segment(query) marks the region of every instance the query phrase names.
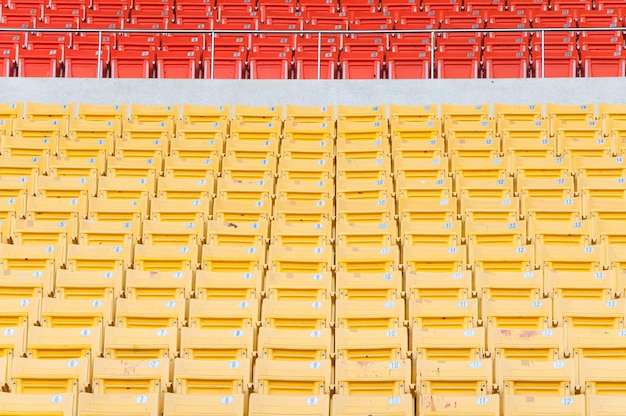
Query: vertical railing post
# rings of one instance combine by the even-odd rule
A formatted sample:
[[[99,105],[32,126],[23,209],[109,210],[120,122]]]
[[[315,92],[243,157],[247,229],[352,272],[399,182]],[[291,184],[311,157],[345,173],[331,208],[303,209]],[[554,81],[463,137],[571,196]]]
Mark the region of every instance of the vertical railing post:
[[[211,31],[211,59],[210,63],[211,79],[214,79],[214,65],[215,47],[215,43],[214,38],[215,32]]]
[[[541,78],[545,78],[545,32],[542,28],[541,33]]]
[[[434,80],[434,71],[435,65],[434,61],[435,53],[435,32],[431,30],[431,47],[430,56],[431,60],[430,67],[430,74],[429,78]]]
[[[98,37],[97,64],[97,70],[98,72],[97,77],[99,80],[102,76],[102,32],[100,29],[98,32]]]
[[[317,47],[317,79],[320,80],[321,78],[321,32],[318,32]]]

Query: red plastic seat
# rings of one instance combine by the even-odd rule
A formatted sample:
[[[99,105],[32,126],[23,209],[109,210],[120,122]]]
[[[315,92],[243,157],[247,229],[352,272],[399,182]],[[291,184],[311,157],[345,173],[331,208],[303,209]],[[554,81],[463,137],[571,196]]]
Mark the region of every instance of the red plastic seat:
[[[485,49],[483,58],[485,70],[485,78],[524,78],[528,77],[529,59],[528,48],[524,45],[518,46],[517,50],[500,50],[492,45],[488,45]]]
[[[35,16],[27,15],[0,15],[0,27],[19,28],[36,28],[37,19]]]
[[[258,27],[259,30],[301,30],[302,28],[304,19],[299,17],[290,16],[284,15],[280,15],[282,16],[266,17],[263,22],[259,22]]]
[[[318,55],[317,51],[305,51],[303,46],[298,46],[294,53],[294,75],[296,79],[318,79]],[[333,45],[327,45],[319,55],[319,79],[336,79],[338,56],[338,49]]]
[[[302,36],[296,36],[296,48],[300,48],[300,51],[304,53],[314,53],[317,57],[318,42],[322,53],[331,52],[336,52],[343,47],[343,35],[323,34],[319,37],[315,34],[305,34]]]
[[[575,22],[573,17],[568,13],[537,13],[532,16],[532,28],[571,28],[575,27]]]
[[[153,78],[153,70],[155,53],[155,49],[150,49],[146,46],[147,50],[142,51],[136,50],[125,50],[123,45],[118,45],[117,49],[111,50],[110,69],[110,78]]]
[[[81,24],[81,28],[106,29],[124,29],[125,23],[128,16],[127,5],[118,6],[118,9],[110,9],[105,6],[101,6],[97,5],[92,9],[87,9],[86,12],[85,22]]]
[[[311,13],[332,13],[338,10],[338,0],[298,0],[298,6],[299,10],[304,13],[306,12]]]
[[[226,5],[218,4],[217,9],[217,22],[223,22],[230,21],[230,24],[236,26],[248,24],[250,28],[257,26],[251,24],[251,19],[259,17],[257,13],[252,5],[246,3],[242,3],[237,5],[233,4]]]
[[[584,11],[588,11],[592,9],[592,0],[551,0],[551,4],[552,10],[557,11],[564,11],[566,10],[571,12],[580,10]]]
[[[203,62],[202,66],[203,74],[203,78],[212,79],[241,79],[244,77],[246,53],[245,49],[243,47],[238,51],[222,51],[218,50],[213,54],[209,46],[203,56]]]
[[[291,76],[291,60],[292,50],[286,46],[282,52],[270,51],[262,52],[257,46],[253,46],[248,57],[249,75],[250,79],[289,79]]]
[[[340,55],[340,71],[342,79],[378,79],[382,78],[382,74],[384,59],[384,47],[380,46],[376,51],[367,52],[363,51],[352,51],[347,45],[342,51]]]
[[[44,9],[43,22],[52,25],[58,25],[58,27],[67,27],[68,24],[75,28],[79,27],[79,22],[84,19],[86,6],[83,4],[75,4],[72,6],[63,3],[59,5],[52,3],[50,7]]]
[[[133,3],[133,10],[139,10],[146,11],[150,10],[155,11],[159,11],[173,9],[174,5],[174,0],[133,0],[132,5]]]
[[[334,13],[336,14],[318,15],[311,15],[309,19],[304,21],[303,28],[306,30],[347,30],[349,21],[347,17],[342,13]]]
[[[389,43],[390,43],[390,47],[396,51],[396,53],[417,53],[428,52],[429,54],[432,47],[432,40],[431,35],[419,33],[414,34],[408,33],[397,33],[397,34],[390,36]]]
[[[509,51],[514,52],[518,51],[521,45],[528,48],[529,44],[529,36],[528,32],[488,32],[483,40],[484,46],[487,47],[491,46],[494,49],[500,51]]]
[[[585,31],[580,33],[579,38],[579,43],[582,49],[590,51],[602,51],[609,52],[618,51],[617,47],[622,47],[624,44],[621,32],[617,31],[611,32],[593,32]]]
[[[449,52],[459,52],[463,54],[473,52],[475,47],[482,47],[482,33],[479,32],[467,33],[458,32],[454,33],[444,33],[437,40],[438,45],[445,48]]]
[[[103,33],[101,38],[98,33],[88,32],[83,32],[81,33],[77,33],[72,36],[71,43],[71,47],[75,49],[84,50],[97,51],[100,44],[102,48],[108,48],[109,50],[116,46],[116,37],[115,33]]]
[[[384,12],[390,12],[394,13],[398,12],[413,13],[420,11],[420,0],[381,0],[382,10]]]
[[[171,52],[176,51],[182,51],[201,50],[205,48],[205,39],[203,35],[199,34],[194,34],[170,33],[170,34],[161,34],[161,47]]]
[[[487,11],[492,12],[500,12],[504,11],[505,6],[504,1],[498,0],[464,0],[464,10],[469,12],[474,11],[478,11],[483,12]]]
[[[423,11],[430,11],[460,12],[461,8],[461,1],[453,0],[425,0],[423,6]]]
[[[451,50],[445,45],[441,45],[435,54],[437,73],[437,77],[442,79],[455,78],[479,78],[481,69],[480,54],[480,46],[475,45],[470,47],[466,53],[459,50]]]
[[[97,50],[85,49],[66,49],[65,53],[64,68],[64,77],[75,78],[97,78],[98,74],[99,60],[100,62],[100,77],[105,78],[108,73],[108,64],[110,52],[109,47],[105,47],[100,55]]]
[[[488,13],[486,20],[486,28],[528,28],[530,25],[529,17],[524,14],[508,13]]]
[[[534,57],[541,53],[541,45],[544,44],[546,54],[555,52],[561,54],[574,51],[576,48],[576,36],[575,32],[556,32],[552,33],[544,32],[544,39],[541,38],[541,33],[535,32],[533,37],[531,39],[531,46]]]
[[[596,10],[623,10],[624,8],[624,4],[622,1],[618,0],[596,0],[595,3]]]
[[[14,76],[15,72],[16,52],[16,48],[8,48],[4,49],[0,49],[0,77],[7,77]]]
[[[414,53],[416,52],[399,52],[396,46],[392,46],[390,51],[387,54],[387,74],[389,79],[425,79],[430,77],[430,62],[431,56],[430,52],[425,51]]]
[[[531,11],[548,11],[548,0],[508,0],[508,9],[513,12],[518,11],[528,12]]]
[[[581,66],[582,75],[586,77],[622,77],[626,75],[626,56],[623,52],[621,45],[618,45],[614,51],[588,51],[584,45],[580,52],[582,65]]]
[[[620,26],[620,22],[621,18],[617,13],[608,13],[605,11],[597,11],[595,12],[590,12],[578,13],[577,20],[577,24],[579,28],[601,27],[605,27],[616,28]]]
[[[198,78],[200,71],[200,64],[202,60],[202,54],[199,47],[194,48],[194,50],[188,51],[175,50],[171,51],[166,47],[157,51],[156,60],[156,78],[184,78],[193,79]]]
[[[429,12],[431,13],[426,13],[404,14],[398,18],[395,27],[398,30],[425,30],[438,29],[440,26],[440,20],[437,12]]]
[[[567,78],[572,77],[576,77],[578,72],[578,57],[576,51],[570,51],[562,52],[552,51],[544,54],[544,66],[545,70],[544,77],[548,78],[559,77],[563,77]],[[542,60],[540,48],[535,47],[533,50],[533,70],[536,78],[542,78]]]
[[[32,49],[28,48],[20,50],[17,57],[18,76],[23,77],[57,77],[60,73],[60,64],[63,53],[63,45],[53,49]]]
[[[252,38],[252,48],[258,53],[278,53],[285,52],[285,48],[294,49],[296,45],[296,35],[282,34],[264,34],[262,33]]]
[[[205,40],[205,49],[213,49],[217,52],[241,53],[242,49],[246,52],[250,48],[251,36],[248,34],[220,34],[216,34],[212,37],[209,33]],[[243,57],[246,57],[244,53]]]
[[[25,45],[25,38],[24,33],[20,33],[14,32],[15,33],[7,32],[0,32],[0,48],[3,49],[14,48],[19,48]]]
[[[379,47],[383,47],[386,50],[389,44],[388,34],[352,34],[343,39],[343,46],[348,47],[353,52],[361,51],[366,52],[371,52],[376,51]]]
[[[138,51],[153,50],[161,46],[161,36],[158,34],[125,33],[124,33],[117,36],[117,48],[121,47],[126,51]]]
[[[258,0],[258,10],[260,13],[261,21],[264,21],[267,17],[279,15],[288,14],[295,15],[296,11],[297,1],[295,0]]]
[[[71,43],[71,35],[63,33],[37,32],[27,34],[26,40],[28,49],[35,50],[43,50],[47,51],[55,48],[61,52],[60,59],[63,60],[63,47],[69,47]]]

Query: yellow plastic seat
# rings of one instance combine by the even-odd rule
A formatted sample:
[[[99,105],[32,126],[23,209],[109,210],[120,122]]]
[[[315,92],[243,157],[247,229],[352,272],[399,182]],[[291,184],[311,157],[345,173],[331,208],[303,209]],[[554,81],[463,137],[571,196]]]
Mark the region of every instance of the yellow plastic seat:
[[[214,221],[207,222],[207,244],[211,246],[222,247],[231,247],[240,246],[264,248],[268,237],[268,225],[267,221],[263,221],[250,223],[238,223]]]
[[[428,395],[419,395],[417,399],[418,401],[420,415],[429,416],[462,414],[460,415],[493,416],[500,415],[500,396],[496,394],[491,395],[475,396],[441,395],[436,396]],[[454,406],[449,405],[454,402]]]
[[[116,300],[116,307],[115,318],[116,326],[124,328],[167,328],[173,331],[185,325],[186,320],[185,311],[186,303],[182,301],[166,300],[134,300],[122,298]]]
[[[545,107],[546,115],[550,122],[551,131],[551,135],[556,135],[556,129],[560,122],[590,122],[594,120],[595,105],[593,103],[585,104],[570,104],[566,105],[550,103],[546,103]]]
[[[336,361],[335,366],[335,375],[336,395],[344,395],[365,397],[380,396],[396,396],[407,394],[411,388],[411,361],[407,359],[388,361],[353,361],[341,359]]]
[[[89,374],[90,363],[88,358],[66,359],[37,359],[14,357],[12,365],[11,375],[9,381],[10,391],[15,394],[42,394],[46,395],[70,393],[75,395],[86,390],[90,383]]]
[[[205,396],[210,395],[219,395],[246,394],[251,384],[251,378],[252,366],[250,360],[246,359],[228,361],[218,360],[190,360],[177,358],[174,363],[173,384],[175,393],[192,396],[199,395]]]
[[[448,153],[454,157],[469,158],[487,158],[492,157],[494,153],[499,153],[501,145],[499,137],[496,136],[496,124],[494,120],[472,121],[448,120],[446,118],[445,122],[447,145]]]
[[[603,252],[602,247],[597,245],[583,246],[542,245],[537,247],[536,256],[536,264],[542,264],[544,270],[568,271],[573,272],[594,272],[603,270]]]
[[[276,188],[276,199],[292,202],[309,202],[331,204],[334,198],[335,192],[334,181],[325,179],[317,181],[309,180],[290,180],[281,178],[277,181]]]
[[[132,416],[157,416],[161,414],[161,406],[158,394],[126,394],[122,392],[118,394],[106,394],[80,393],[78,399],[78,415],[83,416],[104,416],[116,412],[122,407],[127,415]]]
[[[587,414],[591,416],[601,416],[606,415],[619,414],[626,405],[626,397],[622,396],[591,395],[586,395],[587,405]]]
[[[571,223],[565,222],[535,221],[531,221],[528,226],[529,230],[534,236],[534,241],[536,248],[542,245],[569,246],[586,246],[590,245],[592,241],[591,234],[591,221],[582,220]]]
[[[212,217],[215,221],[238,223],[251,223],[269,220],[272,212],[272,205],[270,201],[264,200],[233,200],[222,197],[218,197],[213,200]],[[280,200],[275,203],[279,204]]]
[[[298,415],[309,416],[330,416],[329,407],[330,395],[306,396],[301,396],[267,395],[254,393],[250,395],[250,402],[248,416],[276,416],[283,415],[287,412],[291,412]]]
[[[400,226],[402,237],[402,244],[406,246],[421,246],[425,245],[432,246],[437,246],[454,247],[461,244],[462,225],[461,221],[454,221],[441,223],[431,222],[419,222],[403,221]]]
[[[13,416],[38,414],[47,415],[70,416],[74,414],[74,406],[75,398],[73,393],[55,394],[16,394],[5,392],[0,392],[0,414]]]
[[[57,120],[62,125],[66,125],[69,118],[73,118],[75,115],[75,107],[74,103],[46,103],[26,102],[24,106],[25,119],[36,120]]]
[[[447,124],[452,121],[483,121],[487,120],[490,114],[490,105],[486,103],[485,104],[467,105],[441,104],[440,108],[443,121]]]
[[[476,291],[479,298],[484,299],[537,300],[541,299],[546,291],[544,287],[544,273],[540,270],[516,271],[494,271],[475,269],[474,274]]]
[[[619,104],[598,103],[597,107],[598,113],[598,119],[601,121],[605,137],[606,136],[610,135],[613,124],[621,122],[626,120],[625,116],[626,112],[623,105]]]
[[[0,328],[0,386],[4,387],[9,376],[10,376],[13,359],[13,357],[21,357],[26,355],[26,340],[27,328],[22,326]]]
[[[331,330],[327,328],[316,330],[298,330],[288,329],[288,330],[263,327],[259,329],[258,336],[257,352],[260,358],[278,361],[317,361],[330,358],[333,354]]]
[[[43,174],[48,172],[48,158],[37,158],[27,159],[2,155],[4,156],[0,156],[0,177],[8,177],[28,178],[35,179],[40,173]]]
[[[476,180],[480,179],[485,180],[506,180],[507,176],[508,162],[507,158],[499,157],[496,151],[482,157],[473,158],[471,157],[462,157],[453,155],[450,160],[451,169],[457,181],[461,179],[468,180],[472,179]],[[498,185],[497,182],[492,185]]]
[[[66,359],[87,358],[92,359],[102,354],[102,330],[100,327],[84,328],[50,328],[33,326],[28,328],[27,357],[37,359],[50,359],[55,360]]]
[[[523,204],[524,208],[522,213],[526,218],[529,225],[534,221],[540,221],[567,222],[574,223],[581,220],[582,206],[580,197],[561,199],[526,198]]]
[[[535,260],[534,246],[533,245],[515,247],[507,246],[470,246],[469,253],[469,261],[475,271],[479,270],[491,272],[525,272],[534,270]]]
[[[259,270],[251,272],[214,272],[203,270],[198,270],[195,274],[194,286],[193,290],[196,299],[205,300],[240,300],[257,299],[261,297],[263,278],[263,271]]]
[[[417,159],[435,159],[443,157],[446,153],[445,144],[441,130],[441,124],[439,120],[409,121],[392,119],[390,126],[392,149],[394,158]]]
[[[245,416],[244,410],[246,402],[246,397],[242,394],[217,396],[194,396],[166,393],[164,400],[164,414],[175,416],[188,416],[219,415],[226,414],[234,416]]]
[[[452,273],[466,271],[467,257],[467,253],[466,246],[449,247],[411,246],[403,246],[403,269],[408,272],[438,272],[436,273],[447,272]]]
[[[330,359],[326,359],[314,361],[293,361],[271,360],[263,358],[256,359],[254,375],[254,392],[266,395],[305,396],[311,396],[329,394],[330,386],[332,382],[332,364]]]
[[[50,231],[54,232],[55,226],[57,227],[57,231],[65,229],[66,236],[70,242],[76,239],[79,219],[85,217],[87,200],[84,196],[80,198],[63,199],[28,196],[26,200],[27,207],[25,216],[27,221],[26,224],[33,222],[43,224],[47,223],[48,233],[44,231],[42,226],[42,234],[49,234],[47,238],[50,238]],[[34,234],[39,231],[32,230]],[[47,239],[42,239],[42,243],[46,240]]]
[[[442,395],[475,396],[485,396],[491,394],[492,390],[492,359],[482,359],[480,360],[464,361],[451,360],[453,361],[416,360],[416,387],[419,394],[437,396]]]
[[[590,210],[591,201],[597,201],[601,204],[610,207],[608,204],[615,200],[618,204],[623,202],[626,197],[626,186],[624,183],[624,178],[586,178],[582,177],[578,179],[578,185],[579,191],[582,196],[583,206],[583,212],[587,214]]]
[[[405,284],[406,298],[411,299],[434,300],[465,300],[472,296],[472,272],[465,269],[465,271],[448,272],[408,271],[405,274]]]
[[[299,222],[292,222],[272,221],[271,245],[287,247],[304,246],[313,248],[316,247],[321,247],[329,245],[332,241],[332,224],[320,218],[324,221],[316,222],[305,221]]]
[[[188,328],[186,327],[181,329],[180,336],[180,356],[185,359],[192,360],[239,360],[253,357],[254,343],[255,329],[250,327],[238,329],[210,329]]]
[[[276,121],[260,122],[249,122],[237,120],[237,114],[234,121],[231,124],[231,130],[229,138],[225,143],[227,155],[229,150],[237,148],[250,152],[265,152],[270,151],[277,155],[279,148],[279,140],[281,127],[281,123]]]
[[[90,159],[103,159],[114,153],[115,138],[121,136],[121,117],[119,121],[105,120],[70,119],[68,138],[61,137],[59,141],[59,156],[73,160],[78,160],[87,161]]]
[[[394,157],[394,176],[397,178],[401,178],[407,180],[417,180],[426,179],[433,180],[444,179],[448,176],[449,170],[449,161],[448,157],[428,159],[413,159],[402,157]]]
[[[74,271],[99,271],[103,272],[110,271],[123,270],[127,265],[127,259],[130,259],[130,247],[118,246],[100,246],[96,245],[86,246],[71,244],[68,246],[67,261],[67,270]]]
[[[500,128],[502,123],[508,121],[521,121],[532,122],[541,121],[543,116],[543,103],[525,104],[514,104],[494,103],[494,117],[498,123],[499,133],[501,132]]]
[[[320,181],[327,181],[335,176],[335,169],[334,160],[330,156],[322,155],[321,159],[305,158],[298,159],[288,152],[284,151],[277,169],[274,169],[278,174],[279,181],[284,180],[286,185],[301,182],[311,187],[324,186]]]
[[[517,156],[539,158],[551,158],[557,153],[557,139],[549,136],[549,121],[543,120],[541,121],[505,121],[497,125],[501,136],[503,153],[509,156],[512,163]],[[511,166],[512,171],[514,166]]]
[[[348,247],[336,247],[336,268],[338,272],[357,273],[386,273],[393,272],[399,269],[400,261],[400,255],[398,247],[394,246],[381,248],[364,246]]]
[[[221,169],[222,177],[233,180],[246,181],[272,180],[277,169],[277,162],[276,158],[263,159],[254,164],[248,159],[240,159],[230,155],[222,157],[222,164]]]
[[[219,301],[191,299],[189,303],[188,320],[190,328],[207,329],[233,329],[252,328],[256,327],[259,320],[259,301],[255,299],[241,301],[237,300],[217,300]]]
[[[360,273],[336,272],[335,277],[336,281],[335,290],[337,299],[365,301],[369,300],[374,301],[396,300],[402,298],[403,284],[402,273],[398,271],[386,273]]]
[[[473,222],[487,222],[516,223],[520,218],[520,204],[519,197],[512,197],[514,198],[494,199],[470,198],[461,198],[460,205],[460,210],[466,223]]]
[[[487,349],[485,343],[485,328],[480,327],[469,329],[448,329],[426,328],[412,328],[411,345],[412,356],[419,360],[435,360],[439,361],[462,360],[478,360],[482,358],[484,353]]]
[[[332,286],[333,281],[331,272],[317,273],[288,273],[269,271],[265,277],[264,290],[267,299],[282,300],[295,300],[310,301],[330,299],[333,293]]]
[[[13,121],[18,118],[22,118],[24,105],[22,102],[13,102],[9,103],[3,103],[0,107],[0,132],[11,133]]]
[[[626,122],[619,120],[621,121],[614,121],[611,126],[611,129],[608,137],[612,140],[614,153],[618,155],[624,155],[626,147],[626,144],[623,138],[626,130]]]
[[[557,149],[559,153],[572,156],[589,156],[600,157],[611,156],[613,149],[612,141],[604,137],[601,126],[596,121],[582,122],[562,121],[556,124]]]
[[[108,325],[112,323],[113,315],[112,299],[67,299],[43,298],[41,305],[41,326],[51,328],[88,328]]]
[[[438,117],[439,107],[437,104],[420,105],[409,105],[389,104],[389,106],[390,122],[407,121],[413,122],[420,121],[434,120]]]
[[[192,282],[192,270],[168,272],[151,271],[127,270],[125,284],[125,298],[135,300],[152,299],[175,300],[183,300],[190,297]]]
[[[394,218],[395,212],[395,201],[393,198],[380,200],[347,200],[339,197],[336,202],[336,217],[338,221],[352,223],[362,223],[366,222],[373,223],[382,223],[389,222]]]
[[[151,360],[165,358],[172,359],[178,355],[177,341],[177,330],[170,328],[134,328],[106,327],[104,330],[104,338],[103,355],[105,358],[118,360]]]
[[[117,136],[121,136],[121,128],[122,120],[126,119],[127,115],[127,106],[124,104],[102,105],[83,103],[78,103],[77,108],[77,116],[79,120],[94,121],[111,121],[116,127],[115,132]],[[70,127],[72,123],[70,120]]]
[[[610,330],[623,328],[624,320],[626,313],[626,299],[598,300],[572,300],[568,299],[556,298],[554,302],[554,319],[567,329],[572,328],[579,328],[602,329]]]
[[[567,338],[566,336],[567,349],[571,352],[571,356],[578,360],[583,359],[618,360],[623,360],[626,355],[626,340],[623,335],[623,330],[619,329],[597,329],[589,328],[573,327],[567,329]]]
[[[133,120],[124,121],[122,137],[115,140],[115,151],[114,155],[117,157],[138,160],[155,159],[159,159],[167,155],[170,136],[171,133],[168,134],[168,124],[165,122],[141,122]],[[170,127],[173,128],[173,123]]]
[[[220,162],[219,157],[211,157],[203,159],[192,159],[167,156],[164,159],[164,177],[179,179],[201,179],[212,180],[217,177],[220,170]]]
[[[524,395],[507,395],[503,397],[503,416],[515,416],[521,414],[532,416],[537,416],[546,414],[562,416],[573,416],[577,415],[590,414],[585,412],[585,395],[574,395],[566,397],[550,396]]]
[[[340,299],[335,302],[336,327],[341,328],[357,330],[364,329],[396,329],[404,326],[405,309],[405,305],[403,301],[360,301],[344,300]]]
[[[574,159],[574,165],[575,173],[581,178],[586,178],[590,179],[599,178],[615,178],[613,179],[623,178],[626,174],[626,160],[622,157],[608,157],[604,158],[588,157],[581,156]]]
[[[130,199],[131,200],[119,199],[119,200],[103,198],[89,198],[88,203],[88,219],[94,221],[128,223],[134,231],[133,232],[138,237],[139,229],[133,228],[140,224],[143,218],[147,218],[148,210],[147,198],[141,198],[136,200]],[[153,204],[156,205],[160,200],[154,200]]]
[[[335,205],[321,201],[290,201],[281,199],[277,199],[274,203],[274,217],[276,222],[285,223],[306,223],[313,227],[316,224],[328,224],[334,217]]]
[[[408,332],[406,328],[388,329],[351,329],[340,327],[335,330],[335,355],[339,360],[360,361],[393,361],[407,358],[408,342]]]
[[[102,176],[98,178],[98,192],[97,196],[100,198],[111,199],[134,200],[135,201],[146,199],[153,196],[155,191],[155,182],[146,178],[112,178],[110,177]]]
[[[566,270],[546,270],[544,273],[547,291],[552,294],[553,298],[599,300],[609,300],[614,298],[616,283],[615,274],[613,270],[577,272]]]
[[[15,218],[23,216],[26,203],[26,190],[15,190],[16,197],[0,197],[0,231],[1,243],[7,243],[11,232],[11,226]],[[2,189],[0,189],[0,193],[4,193]],[[2,182],[1,178],[0,182]]]
[[[483,324],[490,328],[531,329],[546,329],[552,327],[552,299],[546,298],[547,299],[534,300],[484,299],[482,301],[482,318]]]
[[[40,311],[41,299],[37,297],[27,298],[3,299],[0,303],[0,328],[26,327],[30,325],[36,325],[40,320]]]
[[[410,416],[415,414],[414,405],[414,400],[410,394],[388,397],[380,396],[362,397],[358,396],[356,397],[341,395],[334,395],[331,404],[332,414],[338,416],[353,416],[365,414],[391,414],[399,416]]]
[[[142,225],[142,243],[147,246],[168,246],[189,247],[192,251],[196,251],[192,255],[197,258],[198,247],[204,240],[204,223],[189,222],[185,223],[183,228],[180,223],[165,222],[150,220],[144,220]]]
[[[104,271],[75,271],[63,269],[58,269],[56,272],[54,290],[55,297],[61,299],[86,299],[113,298],[122,295],[123,269]]]
[[[575,360],[570,358],[555,360],[524,360],[500,359],[496,361],[496,382],[505,399],[510,395],[525,396],[549,396],[566,397],[574,394],[577,378]]]
[[[263,270],[265,266],[265,249],[260,247],[216,247],[207,245],[203,245],[202,250],[202,269],[211,272],[253,272],[259,270]]]
[[[259,180],[261,181],[240,181],[223,178],[219,178],[217,182],[217,197],[223,199],[230,201],[244,201],[256,204],[259,202],[263,202],[268,203],[273,193],[273,181]]]
[[[71,230],[67,221],[35,221],[18,219],[13,221],[11,237],[14,244],[21,245],[66,245],[68,238],[68,232],[71,241],[76,230]]]
[[[331,270],[333,263],[333,251],[332,246],[312,247],[284,247],[271,245],[268,251],[267,261],[269,270],[284,273],[322,273]]]
[[[153,182],[154,182],[156,177],[161,175],[161,171],[162,161],[161,157],[144,159],[133,159],[108,156],[107,159],[107,176],[117,178],[133,178],[138,179],[145,178]]]
[[[207,199],[201,200],[171,200],[156,198],[150,201],[150,219],[162,222],[189,223],[195,222],[197,226],[203,223],[209,219],[211,210],[211,201]]]
[[[168,133],[172,135],[174,127],[175,122],[179,117],[180,110],[178,105],[153,105],[131,104],[130,107],[130,121],[147,122],[165,122],[166,124]]]
[[[334,156],[335,142],[334,143],[335,135],[334,122],[308,123],[302,123],[294,122],[287,120],[284,126],[284,137],[281,143],[281,157],[285,159],[300,160],[312,160],[317,161],[324,160],[330,163],[330,159]]]
[[[411,299],[408,303],[408,314],[409,326],[414,328],[437,329],[470,329],[476,327],[478,323],[478,300],[474,298],[460,301],[454,300],[433,300]],[[446,310],[445,317],[441,312]]]
[[[19,158],[27,158],[32,160],[34,158],[44,159],[51,155],[56,153],[58,144],[63,128],[57,120],[49,121],[37,121],[26,119],[16,119],[13,123],[13,135],[3,135],[1,146],[3,150],[3,155]]]
[[[318,329],[329,328],[333,322],[332,317],[332,302],[328,300],[308,302],[309,301],[302,301],[272,300],[270,299],[263,302],[261,310],[261,322],[264,327],[280,329],[299,329],[314,330]]]
[[[149,246],[140,244],[136,244],[134,248],[134,267],[136,270],[149,271],[170,271],[193,270],[197,269],[198,251],[196,246],[183,246],[169,245]]]
[[[366,106],[354,106],[338,105],[337,110],[338,116],[337,120],[343,122],[370,122],[381,121],[386,118],[386,108],[384,105]]]
[[[339,221],[336,225],[336,233],[337,245],[344,247],[390,247],[396,245],[397,237],[397,231],[395,222],[375,223],[349,223]]]
[[[182,122],[189,123],[198,123],[229,122],[231,115],[231,106],[227,104],[213,105],[210,106],[206,105],[197,105],[184,103],[181,108]]]
[[[260,123],[273,121],[278,122],[282,119],[283,111],[283,106],[269,106],[265,107],[261,106],[251,106],[236,104],[234,107],[234,119],[243,122]]]
[[[558,327],[554,328],[533,330],[527,329],[495,328],[490,328],[487,336],[488,342],[488,349],[491,354],[497,361],[501,359],[524,360],[557,360],[563,358],[566,351],[564,344],[565,339],[563,328]]]
[[[169,374],[170,364],[168,359],[148,360],[118,360],[103,358],[95,358],[93,366],[93,373],[92,392],[99,395],[112,394],[151,394],[166,393],[169,383]]]
[[[229,123],[221,121],[219,122],[199,123],[193,122],[185,122],[177,124],[177,136],[170,139],[170,156],[177,158],[204,162],[208,158],[219,163],[219,158],[223,151]]]
[[[400,218],[402,222],[406,221],[415,222],[440,222],[444,223],[454,221],[457,217],[457,201],[456,197],[440,199],[414,199],[403,197],[398,197],[398,209]]]
[[[526,222],[522,220],[508,223],[482,222],[470,221],[465,224],[465,235],[468,246],[502,246],[517,247],[525,245],[527,240],[526,233]]]
[[[106,160],[103,154],[96,157],[83,160],[69,159],[71,158],[56,156],[58,157],[50,157],[48,163],[47,162],[49,176],[56,177],[88,178],[95,177],[105,173],[105,168]]]
[[[9,244],[0,244],[0,270],[32,272],[38,271],[43,273],[47,270],[54,270],[63,266],[65,262],[64,255],[64,247],[57,245],[51,245],[21,246]]]
[[[340,115],[337,125],[337,151],[347,155],[360,154],[364,152],[382,152],[385,154],[390,154],[390,146],[387,135],[387,125],[386,121],[375,121],[369,122],[365,121],[343,120]],[[361,157],[354,157],[357,159]]]
[[[334,121],[335,110],[334,106],[324,106],[318,107],[312,106],[308,106],[286,105],[285,109],[286,113],[285,122],[306,123],[319,123],[326,122],[328,123]]]
[[[132,221],[101,221],[88,219],[79,221],[78,244],[85,246],[122,246],[131,250],[133,244],[139,239],[140,235],[139,231],[141,224],[141,214],[138,210]],[[130,219],[122,215],[120,219]]]

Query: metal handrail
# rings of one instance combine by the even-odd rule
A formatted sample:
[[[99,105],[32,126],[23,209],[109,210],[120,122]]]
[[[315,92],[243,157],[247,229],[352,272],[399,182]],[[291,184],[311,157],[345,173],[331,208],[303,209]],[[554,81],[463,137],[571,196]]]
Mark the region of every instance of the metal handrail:
[[[102,34],[107,33],[118,33],[123,34],[127,33],[162,34],[202,34],[211,36],[211,56],[210,65],[211,79],[214,79],[214,67],[215,35],[224,34],[235,34],[300,35],[309,34],[317,36],[317,80],[321,79],[321,35],[383,34],[430,34],[431,39],[430,48],[430,69],[429,78],[434,78],[434,62],[435,40],[438,35],[445,33],[508,33],[512,32],[519,33],[539,33],[541,37],[541,77],[545,78],[545,32],[619,32],[626,33],[626,28],[604,27],[580,28],[576,27],[544,28],[479,28],[457,29],[402,29],[334,30],[320,30],[304,29],[300,30],[240,29],[157,29],[85,29],[77,28],[73,29],[63,28],[12,28],[0,27],[0,32],[25,33],[98,33],[98,50],[96,54],[98,58],[98,78],[102,77]]]

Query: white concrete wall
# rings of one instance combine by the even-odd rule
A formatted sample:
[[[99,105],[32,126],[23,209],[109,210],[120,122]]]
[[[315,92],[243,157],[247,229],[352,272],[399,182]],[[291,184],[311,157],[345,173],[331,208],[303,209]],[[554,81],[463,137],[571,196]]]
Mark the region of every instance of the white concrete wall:
[[[267,105],[287,104],[317,106],[322,105],[370,105],[394,103],[408,105],[443,103],[464,105],[482,103],[496,103],[522,104],[551,102],[565,104],[606,102],[604,103],[626,103],[626,78],[522,79],[439,80],[319,81],[277,80],[175,80],[153,79],[80,79],[44,78],[0,78],[0,102],[29,101],[50,103],[79,102],[98,104],[128,103],[159,104],[191,103],[200,105],[223,104]]]

